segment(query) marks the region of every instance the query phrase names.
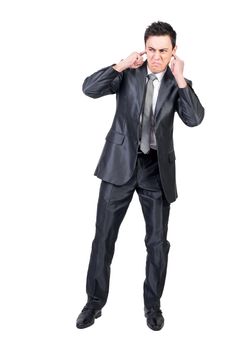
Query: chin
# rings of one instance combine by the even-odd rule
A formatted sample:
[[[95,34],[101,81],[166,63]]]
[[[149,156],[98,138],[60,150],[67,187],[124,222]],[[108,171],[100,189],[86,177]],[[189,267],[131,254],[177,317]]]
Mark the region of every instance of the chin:
[[[160,65],[150,65],[149,67],[152,72],[157,73],[162,71],[165,69]]]
[[[154,73],[158,73],[164,70],[163,68],[159,67],[152,67],[150,70]]]

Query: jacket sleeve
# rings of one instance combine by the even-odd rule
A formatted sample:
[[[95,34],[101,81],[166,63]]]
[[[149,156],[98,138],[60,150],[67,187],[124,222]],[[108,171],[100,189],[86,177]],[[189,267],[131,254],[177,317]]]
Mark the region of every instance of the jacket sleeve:
[[[187,85],[185,88],[180,88],[178,89],[179,97],[177,101],[177,103],[176,110],[182,120],[187,126],[191,127],[199,125],[202,121],[204,117],[205,111],[199,100],[192,87],[192,82],[186,79]]]
[[[86,95],[93,98],[98,98],[107,95],[116,93],[119,89],[122,80],[123,74],[115,70],[112,66],[108,66],[94,73],[90,76],[85,79],[83,84],[82,89],[85,95]]]

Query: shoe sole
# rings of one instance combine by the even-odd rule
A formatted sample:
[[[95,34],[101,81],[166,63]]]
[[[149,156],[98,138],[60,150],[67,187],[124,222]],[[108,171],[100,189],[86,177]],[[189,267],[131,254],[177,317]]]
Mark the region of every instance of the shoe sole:
[[[88,324],[83,324],[77,325],[76,323],[76,327],[79,329],[83,329],[89,327],[94,324],[94,319],[93,322]],[[99,318],[100,316],[101,318],[102,312],[100,311],[102,310],[98,311],[94,318],[95,319]]]

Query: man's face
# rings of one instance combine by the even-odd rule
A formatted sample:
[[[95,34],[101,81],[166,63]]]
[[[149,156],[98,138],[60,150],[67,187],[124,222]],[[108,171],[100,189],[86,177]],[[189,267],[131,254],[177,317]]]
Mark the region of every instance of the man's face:
[[[171,40],[169,35],[165,35],[163,36],[151,36],[147,39],[145,47],[147,57],[147,61],[149,69],[154,73],[158,73],[164,71],[170,62],[172,57],[176,52],[176,46],[173,50]]]

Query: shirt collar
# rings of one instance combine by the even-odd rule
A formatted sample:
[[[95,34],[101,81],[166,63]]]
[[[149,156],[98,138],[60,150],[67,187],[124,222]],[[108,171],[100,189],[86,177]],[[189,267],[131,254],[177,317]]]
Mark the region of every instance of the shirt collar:
[[[147,74],[154,74],[157,78],[160,83],[166,71],[166,68],[164,71],[157,73],[152,73],[148,67],[147,65]]]

